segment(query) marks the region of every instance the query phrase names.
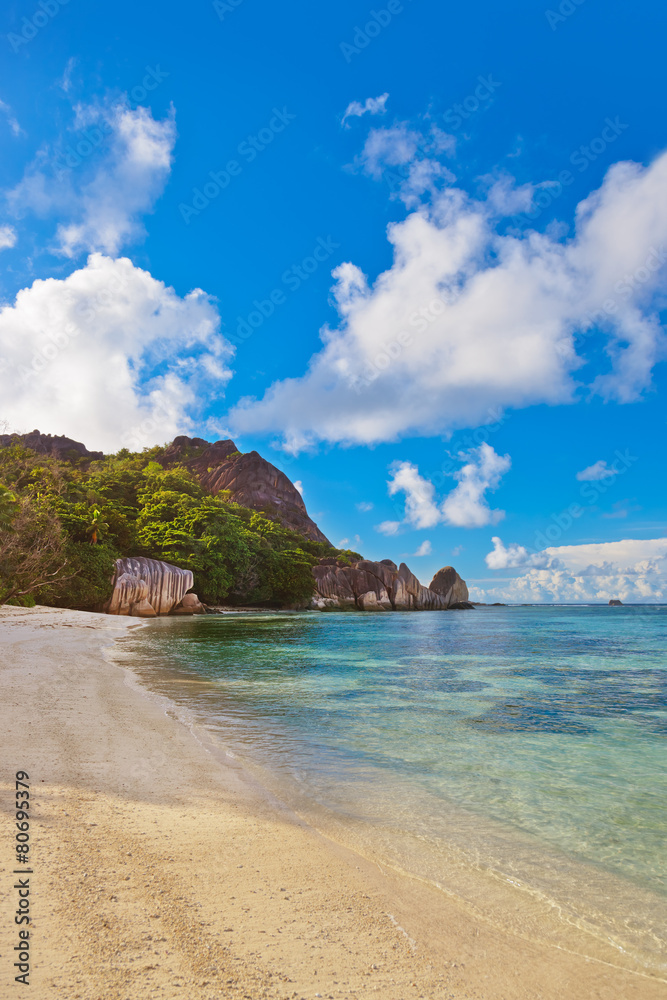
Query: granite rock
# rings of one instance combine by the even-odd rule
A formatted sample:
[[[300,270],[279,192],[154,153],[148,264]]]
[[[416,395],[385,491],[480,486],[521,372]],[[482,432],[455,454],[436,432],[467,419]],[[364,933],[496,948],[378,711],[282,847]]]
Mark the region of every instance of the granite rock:
[[[156,615],[166,615],[179,605],[193,585],[194,581],[192,571],[180,568],[162,561],[141,557],[117,559],[114,577],[112,581],[113,590],[112,595],[105,609],[109,614],[126,615],[135,615],[135,608],[145,609],[137,615],[145,618],[148,604]]]
[[[468,593],[466,585],[455,572],[444,594],[423,586],[404,562],[398,567],[390,560],[375,562],[361,559],[351,564],[333,557],[325,557],[313,569],[315,592],[311,607],[320,610],[338,610],[357,609],[365,611],[402,610],[445,610],[452,604],[467,599]]]
[[[286,527],[311,540],[330,544],[326,537],[308,515],[303,498],[289,478],[255,451],[241,454],[232,440],[224,440],[211,443],[203,439],[178,436],[165,450],[161,459],[166,465],[183,464],[196,475],[204,489],[213,494],[226,491],[234,502],[251,509],[263,512]]]

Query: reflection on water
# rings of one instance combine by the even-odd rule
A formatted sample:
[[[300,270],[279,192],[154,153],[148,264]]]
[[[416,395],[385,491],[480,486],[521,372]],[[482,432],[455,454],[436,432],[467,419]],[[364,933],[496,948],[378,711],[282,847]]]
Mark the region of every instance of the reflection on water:
[[[231,615],[183,620],[163,620],[121,642],[122,655],[151,687],[186,705],[237,754],[269,770],[285,795],[313,818],[325,816],[357,843],[434,882],[451,886],[472,904],[480,886],[469,878],[471,868],[523,886],[571,923],[591,929],[654,968],[659,963],[667,917],[665,736],[667,732],[667,608],[483,608],[469,613]]]

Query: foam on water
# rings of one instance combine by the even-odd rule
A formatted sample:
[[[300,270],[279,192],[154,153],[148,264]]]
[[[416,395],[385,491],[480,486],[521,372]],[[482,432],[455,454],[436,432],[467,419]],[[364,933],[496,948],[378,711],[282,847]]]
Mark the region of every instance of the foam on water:
[[[228,749],[262,772],[262,779],[315,825],[372,857],[450,891],[485,918],[523,934],[647,972],[666,968],[667,858],[664,849],[667,808],[665,749],[667,730],[667,608],[552,607],[548,608],[490,608],[464,613],[230,615],[182,620],[163,620],[119,642],[119,656],[152,688],[190,710]]]

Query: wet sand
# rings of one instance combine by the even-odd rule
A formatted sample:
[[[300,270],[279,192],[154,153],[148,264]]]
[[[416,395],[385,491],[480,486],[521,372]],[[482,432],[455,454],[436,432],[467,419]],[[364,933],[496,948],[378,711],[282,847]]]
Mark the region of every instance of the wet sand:
[[[664,996],[665,983],[498,930],[437,889],[369,862],[311,829],[258,785],[236,760],[211,752],[204,735],[178,721],[165,701],[146,695],[128,672],[106,661],[101,648],[139,624],[135,620],[51,609],[0,609],[0,634],[3,850],[1,960],[4,995],[21,987],[13,982],[16,891],[13,886],[13,774],[21,768],[31,775],[31,996],[99,1000],[281,998],[351,998],[475,1000],[654,1000]]]

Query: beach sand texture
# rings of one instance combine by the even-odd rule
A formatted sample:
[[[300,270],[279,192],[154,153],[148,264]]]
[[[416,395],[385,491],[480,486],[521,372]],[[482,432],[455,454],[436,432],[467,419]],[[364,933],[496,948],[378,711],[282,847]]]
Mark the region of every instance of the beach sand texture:
[[[438,890],[375,865],[315,832],[259,787],[238,762],[210,751],[205,738],[170,714],[168,703],[144,693],[128,672],[106,661],[101,648],[136,625],[136,620],[52,609],[4,608],[0,610],[0,668],[2,672],[2,920],[0,958],[3,996],[21,995],[22,986],[13,982],[14,910],[14,773],[22,768],[30,774],[32,809],[31,836],[31,997],[94,1000],[285,998],[357,998],[459,1000],[657,1000],[666,993],[662,982],[527,940],[493,927]]]

